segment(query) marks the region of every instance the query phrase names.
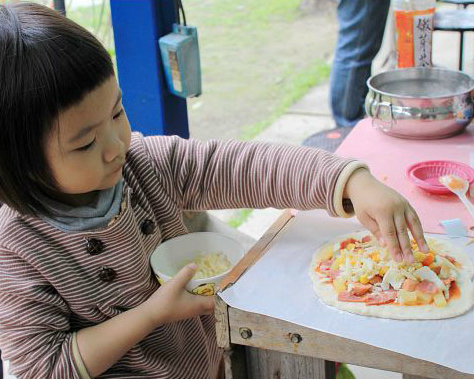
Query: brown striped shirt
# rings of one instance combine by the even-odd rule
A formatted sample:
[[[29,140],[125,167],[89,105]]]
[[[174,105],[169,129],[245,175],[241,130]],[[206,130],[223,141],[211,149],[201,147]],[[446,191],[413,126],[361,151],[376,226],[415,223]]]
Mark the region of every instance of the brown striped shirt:
[[[327,208],[331,215],[341,214],[342,188],[349,174],[358,165],[317,149],[256,143],[184,140],[177,137],[144,137],[134,132],[124,171],[124,185],[123,194],[126,205],[114,223],[100,230],[66,233],[37,218],[23,216],[6,206],[0,207],[0,346],[3,359],[9,360],[11,373],[19,378],[35,378],[80,379],[73,353],[74,332],[102,322],[142,303],[160,286],[150,268],[149,257],[160,242],[188,232],[182,221],[183,210],[274,207],[304,209]],[[135,346],[99,378],[126,378],[215,379],[221,354],[216,345],[213,317],[202,316],[157,327],[151,334]],[[104,267],[113,269],[116,274],[112,281],[104,281],[99,274]],[[95,251],[90,250],[91,238],[100,241],[103,248]],[[342,184],[337,183],[340,177],[345,177]]]

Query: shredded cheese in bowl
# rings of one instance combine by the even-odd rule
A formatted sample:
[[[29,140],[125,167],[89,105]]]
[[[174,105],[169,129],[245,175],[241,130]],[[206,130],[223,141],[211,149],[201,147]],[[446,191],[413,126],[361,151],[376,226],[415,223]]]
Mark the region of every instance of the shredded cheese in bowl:
[[[221,252],[211,252],[209,253],[201,254],[196,257],[194,261],[197,265],[198,269],[193,279],[202,279],[212,277],[220,274],[230,269],[232,265],[226,255]]]

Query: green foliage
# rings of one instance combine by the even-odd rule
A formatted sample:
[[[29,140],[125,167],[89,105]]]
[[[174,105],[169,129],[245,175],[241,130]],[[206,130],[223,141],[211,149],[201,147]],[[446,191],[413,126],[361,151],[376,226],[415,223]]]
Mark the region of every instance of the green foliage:
[[[187,0],[183,2],[186,11],[188,6],[199,10],[199,14],[195,17],[200,20],[200,26],[207,25],[211,26],[222,25],[230,25],[242,27],[247,27],[264,26],[273,20],[282,19],[291,20],[299,14],[298,6],[301,0],[241,0],[237,1],[231,0],[221,0],[212,2],[199,0]],[[188,22],[192,25],[192,19]]]
[[[356,379],[354,375],[344,362],[339,365],[338,373],[337,371],[336,379]]]
[[[251,214],[253,210],[251,209],[238,209],[240,210],[236,210],[234,216],[226,223],[231,226],[237,229],[240,225],[241,225],[248,219]]]
[[[85,7],[71,8],[67,8],[67,17],[73,20],[89,30],[93,31],[105,27],[106,22],[110,13],[110,7],[108,1],[96,1],[93,5]]]
[[[66,10],[67,14],[67,17],[89,30],[93,34],[102,42],[113,58],[115,58],[115,50],[112,36],[112,32],[110,10],[110,5],[108,0],[91,0],[91,6],[74,7],[68,6]],[[74,0],[70,4],[74,5]]]

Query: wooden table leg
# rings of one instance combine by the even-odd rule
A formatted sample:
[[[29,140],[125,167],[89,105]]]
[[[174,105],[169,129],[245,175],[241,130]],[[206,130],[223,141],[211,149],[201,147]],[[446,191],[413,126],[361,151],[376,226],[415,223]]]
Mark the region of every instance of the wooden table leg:
[[[246,355],[245,346],[239,345],[230,345],[232,346],[224,351],[224,363],[225,379],[249,379],[247,372]]]
[[[250,379],[259,379],[263,378],[268,379],[335,379],[335,366],[334,362],[327,361],[311,357],[304,356],[250,347],[246,347],[247,351],[247,368]]]

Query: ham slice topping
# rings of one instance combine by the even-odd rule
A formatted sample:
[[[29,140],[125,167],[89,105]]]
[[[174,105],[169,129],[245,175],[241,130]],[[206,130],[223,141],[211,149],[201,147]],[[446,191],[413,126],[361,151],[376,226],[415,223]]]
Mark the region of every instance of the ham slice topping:
[[[364,284],[360,283],[356,282],[358,283],[353,283],[353,286],[351,291],[349,292],[352,294],[356,296],[362,296],[369,292],[372,288],[373,286],[370,284]]]
[[[397,291],[393,290],[383,291],[377,292],[367,293],[361,296],[357,296],[348,291],[345,291],[338,294],[338,300],[346,302],[364,302],[368,305],[380,305],[390,303],[394,301],[397,297]]]
[[[348,291],[344,291],[338,294],[338,299],[339,301],[350,302],[365,302],[366,298],[366,296],[357,296]]]
[[[438,287],[433,282],[426,280],[424,280],[418,284],[416,288],[418,290],[425,293],[430,294],[436,294],[438,291]]]
[[[325,273],[333,280],[337,278],[341,272],[341,270],[330,270]]]
[[[414,291],[416,290],[419,283],[415,280],[407,278],[403,283],[402,285],[402,289],[409,291]]]
[[[367,297],[366,304],[369,305],[380,305],[390,303],[394,301],[397,297],[397,291],[393,290],[386,290],[388,291],[383,291],[370,293]]]
[[[383,280],[381,276],[377,275],[375,275],[369,282],[372,284],[374,284],[382,282],[382,280]]]
[[[333,262],[333,259],[329,259],[327,260],[321,261],[319,266],[319,270],[322,271],[326,271],[330,270],[331,266]]]

